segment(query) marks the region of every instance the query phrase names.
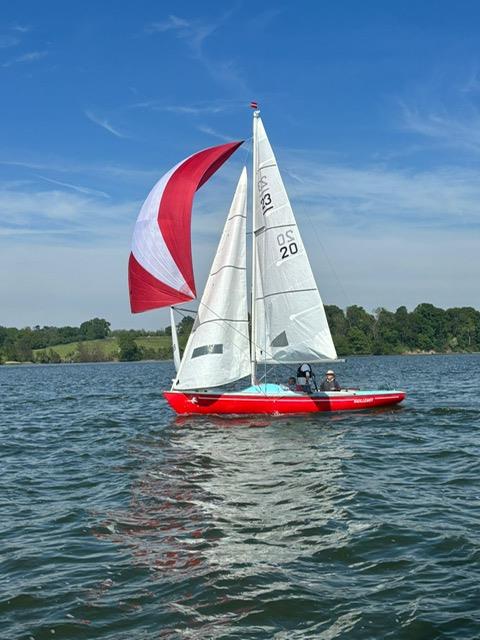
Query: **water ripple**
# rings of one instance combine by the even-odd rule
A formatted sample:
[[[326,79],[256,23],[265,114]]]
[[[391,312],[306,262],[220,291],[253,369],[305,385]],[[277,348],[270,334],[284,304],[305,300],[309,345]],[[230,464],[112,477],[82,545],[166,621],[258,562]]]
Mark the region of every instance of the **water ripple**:
[[[406,404],[398,410],[288,418],[175,418],[158,392],[172,378],[171,363],[0,368],[0,543],[0,611],[3,638],[25,640],[103,638],[107,640],[140,639],[293,639],[448,638],[480,638],[480,547],[478,533],[480,521],[480,414],[475,384],[480,356],[351,358],[339,373],[345,382],[372,386],[381,379],[403,387],[406,380],[423,380],[423,387],[411,390]],[[458,389],[452,389],[451,366],[455,366]]]

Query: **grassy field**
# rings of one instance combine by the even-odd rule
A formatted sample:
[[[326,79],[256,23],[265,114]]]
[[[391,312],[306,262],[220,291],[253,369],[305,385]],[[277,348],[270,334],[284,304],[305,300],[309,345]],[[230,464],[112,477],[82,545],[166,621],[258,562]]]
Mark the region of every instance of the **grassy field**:
[[[118,352],[118,343],[115,337],[105,339],[84,341],[83,344],[89,351],[97,347],[107,356],[116,356]],[[165,349],[171,347],[171,336],[152,336],[140,337],[135,339],[136,344],[140,347],[158,350],[160,348]],[[45,349],[40,349],[34,350],[35,357],[39,352],[52,350],[58,353],[63,360],[71,360],[75,354],[78,348],[78,342],[54,345]],[[181,347],[183,345],[180,339]]]

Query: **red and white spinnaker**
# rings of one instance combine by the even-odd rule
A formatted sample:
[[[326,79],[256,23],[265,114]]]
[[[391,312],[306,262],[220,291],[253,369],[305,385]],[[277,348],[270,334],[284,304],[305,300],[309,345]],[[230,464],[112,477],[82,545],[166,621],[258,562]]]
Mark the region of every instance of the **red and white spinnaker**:
[[[194,194],[222,165],[244,141],[239,141],[208,148],[196,153],[182,161],[165,174],[155,185],[143,204],[134,229],[131,254],[129,260],[129,287],[131,310],[136,313],[180,303],[196,297],[191,248],[191,216]]]

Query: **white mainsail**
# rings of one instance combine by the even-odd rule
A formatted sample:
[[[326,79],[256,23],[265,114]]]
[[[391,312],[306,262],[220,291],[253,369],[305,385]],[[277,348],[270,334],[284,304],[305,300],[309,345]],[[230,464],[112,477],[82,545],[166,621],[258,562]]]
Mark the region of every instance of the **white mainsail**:
[[[240,177],[225,226],[198,310],[198,314],[191,333],[173,386],[173,390],[183,390],[209,388],[224,385],[248,375],[250,370],[246,274],[246,227],[247,175],[245,167]]]
[[[255,323],[255,358],[257,362],[284,363],[313,362],[337,357],[323,305],[276,160],[261,120],[257,111],[254,115],[254,131],[255,159],[253,187],[256,191],[254,199],[255,264],[254,268],[255,288],[254,313]]]

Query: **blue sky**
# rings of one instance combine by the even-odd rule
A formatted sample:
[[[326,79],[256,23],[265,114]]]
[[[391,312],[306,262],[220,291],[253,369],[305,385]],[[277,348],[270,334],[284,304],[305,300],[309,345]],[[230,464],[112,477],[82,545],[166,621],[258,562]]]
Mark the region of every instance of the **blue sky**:
[[[324,301],[344,307],[350,304],[392,308],[428,301],[442,307],[470,305],[479,307],[480,259],[480,5],[476,2],[427,1],[254,3],[250,2],[21,2],[3,4],[0,31],[1,114],[0,123],[0,325],[77,324],[94,315],[108,318],[114,327],[159,327],[169,322],[163,310],[132,316],[129,311],[126,268],[132,229],[142,201],[163,172],[191,152],[223,141],[250,137],[251,120],[248,101],[257,99],[298,219]],[[247,149],[238,153],[197,195],[193,221],[197,288],[202,289],[242,163],[250,160]]]

